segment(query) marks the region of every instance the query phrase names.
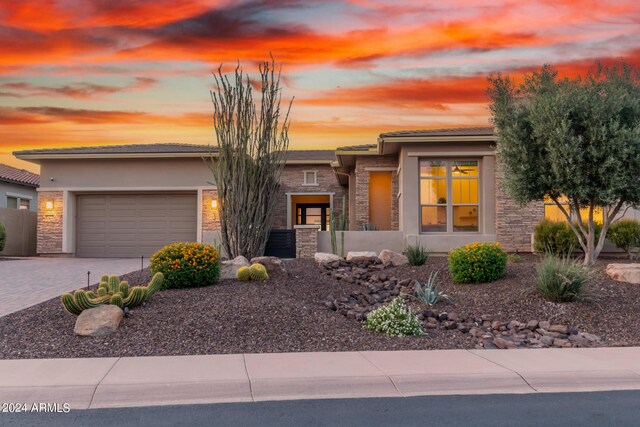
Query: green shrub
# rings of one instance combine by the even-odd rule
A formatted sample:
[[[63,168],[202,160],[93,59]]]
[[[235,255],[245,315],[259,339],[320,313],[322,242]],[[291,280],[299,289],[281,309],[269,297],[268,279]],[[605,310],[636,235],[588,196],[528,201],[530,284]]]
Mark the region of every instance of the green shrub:
[[[574,301],[581,298],[582,289],[589,277],[588,270],[583,265],[571,260],[568,256],[560,257],[549,255],[548,254],[537,268],[537,288],[544,298],[553,302],[565,302]]]
[[[437,283],[437,279],[438,271],[434,272],[431,272],[426,283],[422,283],[417,280],[414,280],[414,289],[416,298],[425,304],[431,307],[432,306],[443,300],[449,302],[453,302],[450,296],[438,290]]]
[[[534,240],[533,249],[537,252],[561,256],[569,254],[575,250],[582,250],[577,237],[568,223],[543,219],[536,227],[534,233]],[[602,225],[598,223],[594,223],[595,233],[595,240],[597,243],[602,229]],[[584,224],[585,228],[588,226]]]
[[[455,283],[475,283],[490,282],[498,279],[503,276],[508,257],[506,252],[501,249],[498,243],[472,243],[452,250],[449,254],[448,258],[449,270]]]
[[[611,242],[621,249],[631,258],[632,252],[637,252],[640,247],[640,224],[638,221],[631,219],[623,219],[625,220],[620,220],[611,225],[608,230],[607,237]]]
[[[150,267],[153,272],[163,272],[166,288],[177,288],[196,287],[212,285],[218,282],[220,273],[219,254],[217,250],[210,245],[197,243],[177,243],[163,247],[151,257],[150,263]]]
[[[425,264],[431,252],[419,242],[414,245],[408,245],[405,250],[404,253],[407,258],[410,265],[415,266],[419,266]]]
[[[6,243],[6,230],[4,225],[2,224],[4,223],[0,223],[0,252],[5,249],[4,248]]]
[[[420,322],[416,316],[406,305],[402,297],[395,297],[388,305],[380,307],[369,314],[363,324],[363,328],[374,331],[384,333],[390,336],[413,336],[422,335],[424,331]]]
[[[537,252],[559,255],[571,253],[578,245],[577,238],[574,233],[566,222],[551,221],[544,218],[536,227],[534,233],[534,240],[533,249]]]

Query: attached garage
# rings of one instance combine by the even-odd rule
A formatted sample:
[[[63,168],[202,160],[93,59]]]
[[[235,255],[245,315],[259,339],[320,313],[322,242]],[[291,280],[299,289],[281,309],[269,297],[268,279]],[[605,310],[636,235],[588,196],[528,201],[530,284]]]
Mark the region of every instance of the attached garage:
[[[189,193],[83,194],[78,194],[76,201],[76,257],[136,257],[143,256],[148,257],[163,246],[176,242],[197,241],[197,193]]]

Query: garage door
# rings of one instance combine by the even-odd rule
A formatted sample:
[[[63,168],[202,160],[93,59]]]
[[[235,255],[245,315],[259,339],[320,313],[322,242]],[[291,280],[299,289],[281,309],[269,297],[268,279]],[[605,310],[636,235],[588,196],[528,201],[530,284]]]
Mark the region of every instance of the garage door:
[[[102,195],[77,195],[77,218],[76,255],[83,257],[138,257],[142,255],[148,257],[160,248],[168,244],[180,241],[195,241],[197,232],[197,198],[195,194],[126,194]]]

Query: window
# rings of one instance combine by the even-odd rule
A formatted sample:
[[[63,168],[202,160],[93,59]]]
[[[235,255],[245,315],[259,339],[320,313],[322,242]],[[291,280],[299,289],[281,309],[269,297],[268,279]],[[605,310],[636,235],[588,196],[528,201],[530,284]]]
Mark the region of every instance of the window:
[[[28,210],[30,207],[31,202],[30,198],[23,196],[7,196],[6,204],[7,208],[13,209]]]
[[[317,171],[304,171],[304,178],[303,185],[308,186],[316,186],[318,185],[317,180]]]
[[[326,231],[330,222],[330,204],[296,204],[296,225],[320,225],[321,231]]]
[[[477,160],[436,160],[422,159],[420,163],[420,202],[421,232],[479,232],[479,166]]]
[[[549,197],[545,196],[544,201],[545,219],[558,222],[567,222],[567,218],[553,200]],[[577,221],[578,219],[574,209],[571,208],[570,203],[567,197],[561,196],[558,200],[559,202],[569,214],[573,221]],[[604,210],[600,207],[595,207],[594,212],[594,222],[602,224],[604,219]],[[588,220],[589,208],[580,208],[580,216],[585,223]]]

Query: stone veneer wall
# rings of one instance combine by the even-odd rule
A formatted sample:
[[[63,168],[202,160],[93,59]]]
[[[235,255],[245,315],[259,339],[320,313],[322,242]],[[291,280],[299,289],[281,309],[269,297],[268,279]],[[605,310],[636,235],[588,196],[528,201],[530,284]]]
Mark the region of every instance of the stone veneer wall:
[[[363,229],[364,225],[369,223],[369,172],[367,168],[398,168],[398,158],[395,156],[358,156],[356,159],[355,174],[355,216],[356,224],[352,224],[350,228],[352,230],[358,231]],[[398,176],[395,170],[391,172],[392,176],[391,225],[391,230],[399,230],[398,184]]]
[[[530,203],[525,206],[520,206],[511,199],[502,188],[500,178],[499,165],[496,164],[495,186],[496,204],[495,215],[496,213],[496,237],[498,241],[506,251],[513,252],[531,252],[532,248],[531,241],[536,225],[544,218],[544,205],[543,201]]]
[[[304,225],[302,226],[294,226],[296,233],[296,250],[298,258],[313,258],[315,253],[317,252],[318,244],[318,234],[319,226],[310,226]]]
[[[218,198],[217,188],[213,190],[202,190],[202,232],[215,231],[220,231],[220,224],[219,207],[215,209],[212,206],[212,201]]]
[[[62,254],[63,224],[63,191],[43,191],[38,193],[38,209],[37,232],[37,252],[42,255],[53,254]],[[54,206],[52,210],[46,210],[46,201],[53,201]]]
[[[280,182],[281,186],[277,196],[277,200],[274,215],[273,229],[287,229],[287,193],[335,193],[333,197],[333,207],[336,218],[340,215],[342,208],[343,195],[346,197],[347,205],[348,210],[348,188],[344,187],[339,184],[334,172],[330,165],[286,165],[283,171]],[[309,186],[303,185],[304,181],[303,171],[317,171],[317,186]]]

